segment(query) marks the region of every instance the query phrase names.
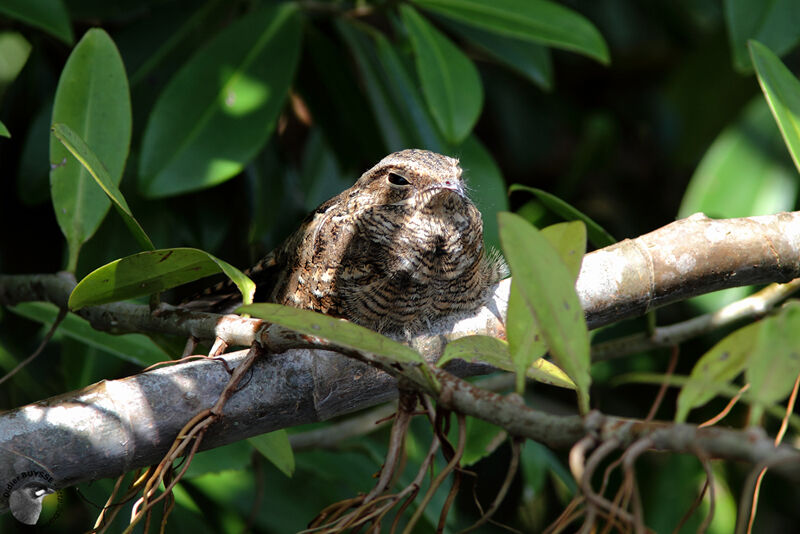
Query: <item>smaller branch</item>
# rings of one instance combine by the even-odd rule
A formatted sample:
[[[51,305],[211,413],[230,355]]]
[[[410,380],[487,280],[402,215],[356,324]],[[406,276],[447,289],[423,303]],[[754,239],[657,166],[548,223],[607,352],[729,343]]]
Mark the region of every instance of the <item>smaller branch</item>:
[[[800,277],[785,284],[772,284],[754,294],[726,306],[714,312],[703,315],[672,325],[655,328],[651,334],[639,333],[597,344],[592,347],[592,361],[603,361],[662,347],[678,345],[688,340],[743,320],[760,318],[800,288]]]
[[[290,444],[295,452],[312,449],[334,449],[349,439],[369,434],[387,425],[392,420],[390,416],[397,411],[397,402],[390,402],[369,410],[362,414],[349,418],[344,421],[332,424],[324,428],[289,435]]]

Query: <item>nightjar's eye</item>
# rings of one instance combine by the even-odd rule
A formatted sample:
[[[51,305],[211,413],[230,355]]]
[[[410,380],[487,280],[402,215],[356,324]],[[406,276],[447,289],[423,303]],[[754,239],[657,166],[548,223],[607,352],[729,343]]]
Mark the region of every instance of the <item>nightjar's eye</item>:
[[[388,180],[392,185],[399,186],[407,186],[411,184],[406,178],[399,174],[390,172],[388,176]]]

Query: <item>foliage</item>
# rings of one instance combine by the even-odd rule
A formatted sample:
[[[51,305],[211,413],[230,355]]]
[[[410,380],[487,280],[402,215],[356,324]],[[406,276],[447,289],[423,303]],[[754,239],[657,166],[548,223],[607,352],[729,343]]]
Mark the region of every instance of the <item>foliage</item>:
[[[746,216],[794,209],[798,191],[800,92],[796,2],[633,2],[599,3],[539,0],[290,1],[222,0],[3,0],[0,4],[0,155],[6,175],[0,267],[3,272],[50,272],[66,268],[82,280],[69,303],[73,308],[161,291],[219,271],[235,279],[244,295],[252,294],[252,283],[231,265],[245,266],[277,244],[310,208],[348,186],[360,172],[391,151],[414,146],[458,156],[485,222],[487,245],[504,250],[515,278],[509,303],[508,342],[469,337],[449,345],[447,358],[479,358],[518,374],[517,392],[555,399],[586,411],[591,407],[643,418],[653,390],[611,386],[610,377],[626,372],[653,373],[663,370],[659,351],[590,367],[588,334],[572,286],[587,239],[598,248],[700,210],[714,217]],[[176,494],[177,508],[169,522],[203,531],[283,532],[300,529],[325,506],[367,490],[385,455],[386,432],[344,443],[342,450],[301,452],[293,459],[282,432],[200,454]],[[752,384],[730,423],[740,427],[750,405],[750,425],[773,425],[798,371],[797,303],[791,303],[770,318],[684,346],[679,372],[683,387],[664,419],[701,421],[718,412],[732,389]],[[175,340],[94,332],[84,320],[69,315],[52,345],[0,392],[2,407],[13,407],[103,379],[126,376],[175,352]],[[530,531],[551,523],[576,491],[563,456],[529,443],[521,456],[520,477],[496,519]],[[660,531],[676,527],[673,504],[657,495],[699,489],[703,469],[698,464],[642,462],[645,514]],[[8,371],[33,350],[56,311],[36,303],[4,310],[0,327],[0,367]],[[409,363],[419,356],[372,335],[326,323],[323,335],[309,316],[256,306],[251,308],[322,337]],[[498,428],[470,418],[465,459],[494,490],[493,472],[505,470],[509,454]],[[61,530],[85,530],[112,489],[109,481],[100,481],[69,497],[75,513],[61,519]],[[711,530],[724,531],[744,474],[734,465],[715,468],[722,494]],[[769,479],[759,506],[797,523],[797,489]],[[712,294],[666,311],[659,318],[666,323],[716,308],[748,290]],[[413,423],[405,460],[414,467],[422,463],[431,429]],[[468,526],[478,514],[466,499],[448,517],[447,530]],[[595,341],[645,328],[631,321],[595,335]],[[433,530],[438,517],[424,513],[418,530]],[[439,491],[430,508],[441,508],[447,492]],[[16,528],[6,515],[0,519],[3,532]],[[685,530],[696,528],[702,519],[693,516]],[[558,367],[540,357],[549,349]],[[549,226],[563,219],[583,222]],[[566,393],[550,385],[577,389]]]

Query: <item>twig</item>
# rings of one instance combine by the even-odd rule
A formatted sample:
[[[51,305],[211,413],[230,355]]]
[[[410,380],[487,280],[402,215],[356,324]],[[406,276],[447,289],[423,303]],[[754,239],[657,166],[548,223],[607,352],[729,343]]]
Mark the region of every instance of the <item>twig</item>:
[[[21,362],[13,369],[0,379],[0,384],[9,379],[40,355],[54,334],[57,328],[66,316],[67,312],[66,308],[60,308],[56,318],[40,344],[34,352],[27,358]]]
[[[443,470],[433,480],[429,489],[422,501],[404,529],[403,534],[410,534],[438,488],[453,469],[455,469],[463,454],[466,443],[466,426],[464,414],[457,413],[458,427],[458,443],[455,453],[452,458]]]
[[[521,441],[516,438],[512,438],[511,442],[512,450],[512,457],[504,480],[494,500],[489,508],[477,522],[468,528],[461,531],[461,534],[465,534],[474,531],[490,520],[493,515],[497,510],[504,499],[510,487],[518,468],[521,448]]]
[[[798,388],[800,385],[800,374],[797,375],[787,406],[785,415],[778,433],[775,439],[776,448],[781,442],[784,436],[788,426],[788,421],[790,416],[793,412],[798,393]],[[748,534],[752,533],[752,527],[755,519],[761,484],[767,469],[765,466],[760,472],[756,480],[749,517],[747,530]]]
[[[800,277],[784,284],[772,284],[754,294],[726,306],[716,311],[668,326],[657,327],[650,335],[639,333],[597,344],[592,347],[592,361],[604,361],[656,348],[675,345],[739,321],[761,317],[800,288]]]
[[[749,382],[739,389],[735,396],[730,400],[720,413],[705,422],[698,424],[698,428],[702,428],[712,426],[727,416],[730,411],[745,392],[749,389],[750,385]]]
[[[661,385],[649,412],[645,418],[645,421],[651,421],[655,416],[662,402],[669,384],[669,377],[671,377],[676,367],[678,359],[679,351],[680,350],[678,345],[674,345],[671,351],[670,360],[665,375],[665,379]]]

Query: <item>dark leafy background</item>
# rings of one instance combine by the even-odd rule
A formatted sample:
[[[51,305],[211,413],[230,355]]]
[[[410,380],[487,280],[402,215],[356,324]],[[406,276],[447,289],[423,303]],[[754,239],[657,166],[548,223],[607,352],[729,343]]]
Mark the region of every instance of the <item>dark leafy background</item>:
[[[140,0],[1,0],[0,9],[0,119],[12,137],[0,139],[4,194],[0,195],[0,270],[7,273],[52,272],[68,267],[70,254],[50,200],[50,171],[51,123],[77,107],[78,95],[53,109],[58,81],[77,42],[94,34],[92,46],[114,45],[128,78],[130,111],[124,110],[125,88],[117,86],[107,106],[116,113],[91,117],[91,126],[109,134],[86,139],[101,157],[109,144],[106,166],[156,247],[197,247],[243,269],[281,241],[309,209],[351,184],[358,175],[390,151],[413,146],[460,156],[474,197],[484,213],[488,244],[499,247],[496,213],[510,207],[539,226],[559,220],[546,201],[520,187],[507,196],[511,183],[543,189],[574,205],[619,239],[638,235],[698,210],[716,217],[746,216],[795,208],[798,176],[756,81],[745,41],[757,38],[797,73],[800,7],[792,0],[763,3],[742,0],[563,2],[421,0],[417,2],[299,2]],[[245,442],[200,455],[176,493],[178,505],[170,524],[199,532],[239,531],[249,522],[257,532],[297,531],[324,506],[369,488],[384,452],[385,431],[371,438],[352,441],[339,450],[298,453],[294,477],[287,478]],[[13,407],[100,380],[128,375],[170,353],[171,341],[102,335],[66,325],[41,357],[0,390],[0,407]],[[574,488],[561,457],[530,442],[524,449],[521,471],[497,518],[524,530],[538,530],[562,510]],[[641,459],[639,469],[648,524],[660,533],[672,529],[702,480],[700,463],[691,457],[672,456]],[[667,354],[660,352],[593,366],[593,404],[610,413],[642,417],[653,396],[652,386],[609,387],[609,379],[629,370],[662,372]],[[32,305],[0,310],[0,368],[7,372],[35,348],[42,336],[40,322],[55,312]],[[111,214],[73,257],[78,278],[103,264],[141,250],[120,217]],[[756,531],[785,532],[798,524],[798,490],[768,475],[761,495]],[[64,491],[61,516],[42,531],[86,530],[111,489],[107,480]],[[472,420],[469,458],[480,459],[478,495],[485,504],[493,497],[509,456],[505,445],[485,456],[497,428]],[[716,532],[730,532],[737,491],[746,472],[736,466],[718,465]],[[664,324],[728,302],[735,293],[711,295],[659,313]],[[477,515],[467,489],[451,517],[451,527],[465,526]],[[688,374],[692,362],[722,336],[685,345],[680,372]],[[409,445],[409,464],[420,461],[429,430],[420,424],[415,429],[420,443]],[[537,385],[534,394],[573,406],[572,393]],[[7,515],[0,519],[4,533],[19,526]],[[658,416],[672,418],[674,394]],[[54,497],[45,500],[45,516],[59,506]],[[701,412],[714,415],[723,404],[711,404]],[[685,529],[693,532],[701,519],[695,515]],[[111,39],[86,31],[101,27]],[[95,103],[109,92],[84,97]],[[616,326],[616,333],[642,325]],[[743,424],[743,411],[732,422]]]

